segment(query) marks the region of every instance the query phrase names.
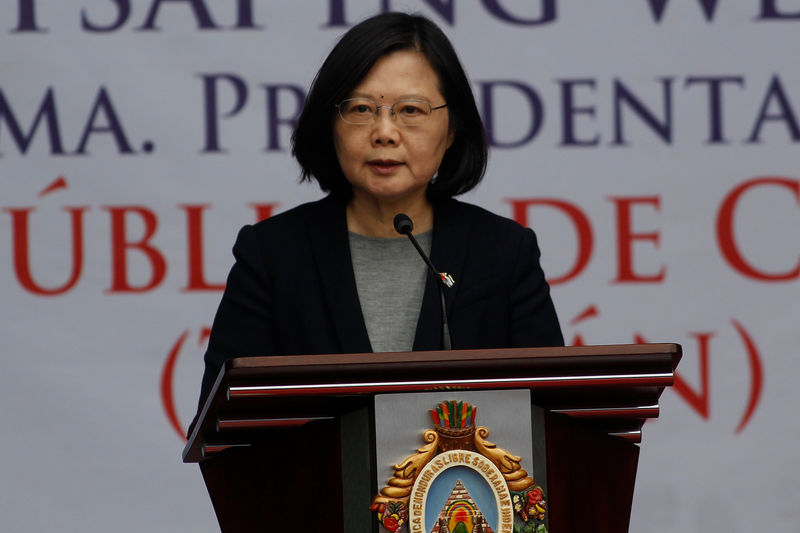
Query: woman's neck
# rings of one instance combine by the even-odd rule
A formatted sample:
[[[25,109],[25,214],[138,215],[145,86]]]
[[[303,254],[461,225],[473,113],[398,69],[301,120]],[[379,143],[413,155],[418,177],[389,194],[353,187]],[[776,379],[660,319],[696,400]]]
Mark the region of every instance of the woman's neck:
[[[390,238],[399,237],[394,227],[394,217],[400,213],[404,213],[410,217],[414,224],[414,234],[421,233],[431,230],[433,226],[433,209],[431,203],[425,198],[415,202],[388,202],[354,196],[346,208],[347,225],[349,231],[362,235],[374,237]]]

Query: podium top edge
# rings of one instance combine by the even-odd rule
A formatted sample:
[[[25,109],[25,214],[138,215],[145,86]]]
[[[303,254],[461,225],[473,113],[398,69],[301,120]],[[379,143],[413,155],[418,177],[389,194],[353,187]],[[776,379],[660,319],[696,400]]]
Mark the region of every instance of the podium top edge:
[[[335,364],[380,364],[404,362],[434,362],[438,361],[500,359],[562,359],[594,357],[600,358],[608,357],[656,355],[671,356],[673,369],[677,366],[682,354],[681,345],[676,343],[651,343],[645,344],[590,345],[582,346],[522,348],[478,349],[443,351],[388,352],[368,353],[330,354],[278,356],[252,356],[233,358],[226,363],[229,370],[296,366],[321,366]]]

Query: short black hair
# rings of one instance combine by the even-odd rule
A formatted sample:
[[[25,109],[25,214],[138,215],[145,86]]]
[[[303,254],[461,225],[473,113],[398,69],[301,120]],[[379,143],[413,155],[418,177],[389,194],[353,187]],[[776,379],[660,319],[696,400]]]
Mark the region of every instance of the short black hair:
[[[454,133],[454,142],[445,153],[435,178],[428,187],[428,196],[432,199],[452,197],[473,189],[482,179],[486,169],[488,154],[488,145],[485,132],[467,76],[450,41],[438,26],[423,16],[393,12],[374,16],[363,21],[352,28],[339,40],[322,65],[313,82],[292,136],[292,152],[301,167],[301,181],[316,180],[323,191],[350,198],[352,190],[340,167],[333,142],[333,121],[336,116],[335,105],[349,97],[351,92],[367,75],[378,59],[398,50],[415,50],[425,56],[438,77],[442,94],[448,106],[451,129]]]

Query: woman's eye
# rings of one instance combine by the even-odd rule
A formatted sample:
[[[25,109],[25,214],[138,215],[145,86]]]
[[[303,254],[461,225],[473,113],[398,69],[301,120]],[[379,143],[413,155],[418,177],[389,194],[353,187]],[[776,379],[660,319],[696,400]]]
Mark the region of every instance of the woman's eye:
[[[401,110],[401,113],[405,115],[413,115],[420,114],[421,112],[421,108],[411,105],[404,105]]]

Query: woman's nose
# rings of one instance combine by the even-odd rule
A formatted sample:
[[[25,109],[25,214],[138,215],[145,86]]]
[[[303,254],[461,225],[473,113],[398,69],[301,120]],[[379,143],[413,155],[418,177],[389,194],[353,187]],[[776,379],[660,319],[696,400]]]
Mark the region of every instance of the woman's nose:
[[[396,143],[398,140],[398,129],[390,106],[378,106],[373,128],[374,128],[374,140],[378,143]],[[385,111],[381,108],[386,108]]]

